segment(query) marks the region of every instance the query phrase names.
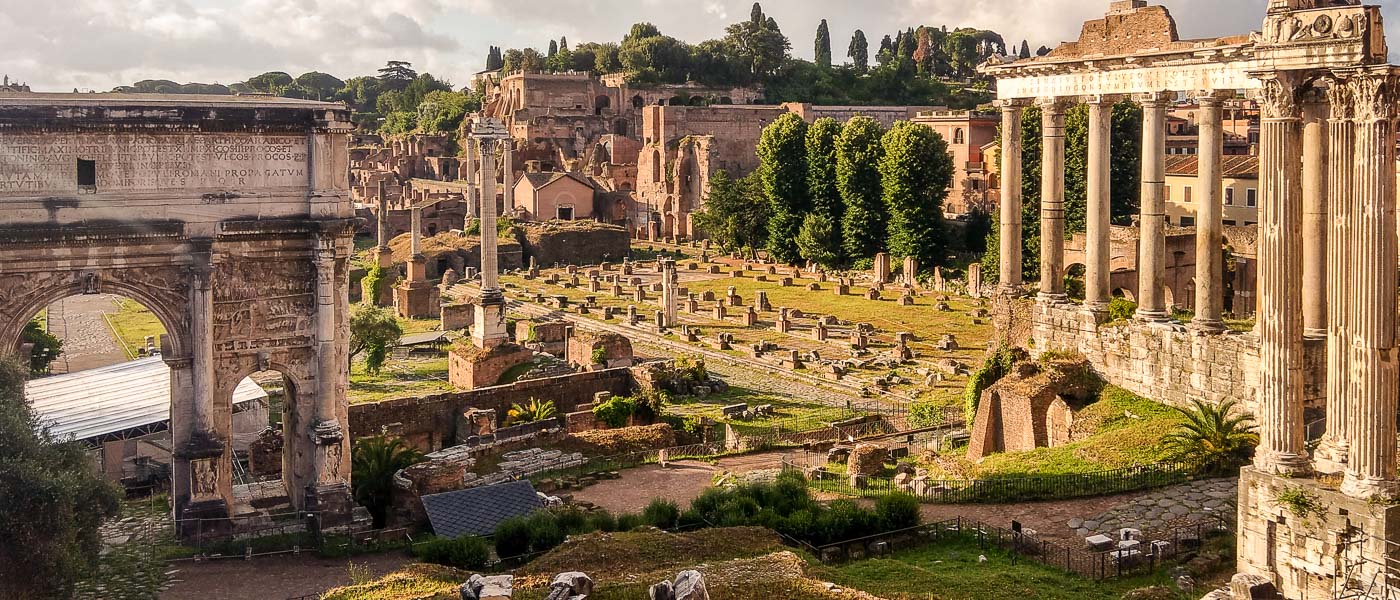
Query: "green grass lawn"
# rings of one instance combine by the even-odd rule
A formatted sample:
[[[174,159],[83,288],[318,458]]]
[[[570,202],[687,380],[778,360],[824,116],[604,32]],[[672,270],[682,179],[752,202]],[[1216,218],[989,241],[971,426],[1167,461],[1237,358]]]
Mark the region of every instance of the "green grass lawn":
[[[1168,582],[1165,574],[1108,581],[1098,583],[1025,558],[1018,558],[1014,563],[1009,553],[993,548],[980,549],[974,541],[947,541],[895,554],[889,558],[870,559],[833,567],[817,566],[811,569],[811,576],[893,600],[1119,600],[1127,591]],[[985,564],[978,561],[983,554],[989,559]]]
[[[1064,446],[1021,452],[1006,452],[985,457],[980,463],[973,463],[962,456],[946,454],[928,466],[940,476],[954,479],[1009,477],[1036,475],[1092,472],[1158,462],[1169,458],[1169,453],[1162,443],[1162,438],[1182,421],[1179,413],[1165,405],[1142,398],[1115,386],[1107,386],[1100,395],[1100,399],[1077,413],[1074,429],[1086,433],[1085,437]]]
[[[756,390],[740,386],[732,386],[723,393],[699,397],[674,398],[666,406],[665,413],[682,416],[700,416],[731,424],[739,433],[750,434],[771,431],[773,424],[796,419],[814,418],[840,413],[840,408],[813,398],[800,398],[787,395]],[[724,406],[745,403],[752,407],[770,403],[774,408],[775,416],[745,421],[724,418],[721,410]]]
[[[153,336],[159,346],[159,336],[167,332],[156,316],[136,301],[126,298],[118,298],[117,303],[117,310],[105,316],[114,333],[124,345],[129,358],[136,359],[136,350],[145,346],[146,336]]]
[[[437,394],[454,391],[448,380],[448,358],[430,360],[400,360],[390,359],[378,375],[367,374],[361,361],[352,365],[350,376],[349,402],[353,404],[373,402],[401,397]]]

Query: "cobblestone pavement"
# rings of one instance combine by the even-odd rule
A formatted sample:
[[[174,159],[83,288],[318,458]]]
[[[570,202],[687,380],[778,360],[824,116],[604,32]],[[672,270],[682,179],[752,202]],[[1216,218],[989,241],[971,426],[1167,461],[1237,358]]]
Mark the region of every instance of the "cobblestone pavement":
[[[117,296],[101,294],[72,296],[54,303],[48,309],[50,332],[63,341],[63,352],[51,367],[52,373],[68,373],[125,362],[128,358],[120,343],[113,334],[103,315],[117,312]]]
[[[1099,533],[1112,533],[1121,528],[1154,529],[1215,518],[1223,518],[1232,523],[1236,517],[1238,478],[1223,478],[1196,481],[1160,489],[1134,498],[1097,515],[1072,518],[1065,524],[1078,535],[1083,536]]]
[[[169,516],[163,512],[151,510],[137,510],[134,514],[105,523],[100,530],[103,542],[98,568],[93,576],[80,583],[73,597],[78,600],[156,600],[168,586],[171,573],[159,552],[161,547],[174,544],[175,540]]]

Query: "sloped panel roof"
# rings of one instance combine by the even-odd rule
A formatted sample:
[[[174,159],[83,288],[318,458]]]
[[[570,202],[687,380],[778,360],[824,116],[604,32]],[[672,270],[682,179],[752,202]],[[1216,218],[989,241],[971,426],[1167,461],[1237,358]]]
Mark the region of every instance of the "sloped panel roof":
[[[480,536],[491,536],[501,522],[513,517],[528,515],[543,508],[543,503],[529,481],[516,481],[424,496],[422,501],[435,534],[442,537],[455,538],[465,535]]]

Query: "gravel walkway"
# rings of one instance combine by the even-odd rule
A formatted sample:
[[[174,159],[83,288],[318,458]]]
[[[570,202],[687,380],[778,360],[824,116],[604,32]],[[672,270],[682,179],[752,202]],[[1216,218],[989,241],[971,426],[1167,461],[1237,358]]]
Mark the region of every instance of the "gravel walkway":
[[[48,309],[50,332],[63,341],[63,352],[50,368],[54,374],[75,372],[125,362],[128,358],[120,343],[115,337],[103,315],[117,312],[117,296],[101,294],[72,296],[54,303]]]

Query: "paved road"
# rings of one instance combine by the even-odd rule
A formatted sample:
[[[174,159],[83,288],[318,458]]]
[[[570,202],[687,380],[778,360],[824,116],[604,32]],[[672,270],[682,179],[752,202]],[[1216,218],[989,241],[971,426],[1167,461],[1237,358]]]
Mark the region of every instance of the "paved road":
[[[63,352],[50,368],[54,374],[75,372],[124,362],[129,359],[120,343],[113,334],[103,315],[117,312],[117,302],[119,297],[111,295],[80,295],[69,297],[54,303],[48,308],[49,330],[63,342]]]

